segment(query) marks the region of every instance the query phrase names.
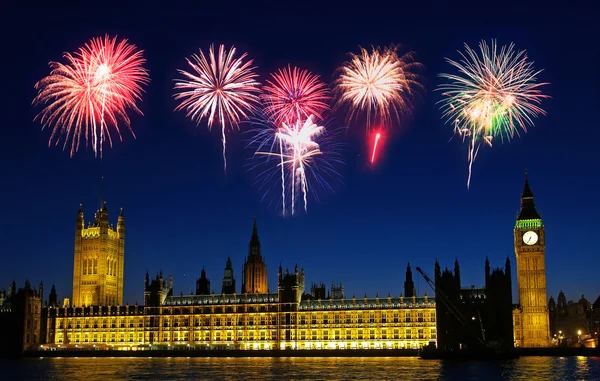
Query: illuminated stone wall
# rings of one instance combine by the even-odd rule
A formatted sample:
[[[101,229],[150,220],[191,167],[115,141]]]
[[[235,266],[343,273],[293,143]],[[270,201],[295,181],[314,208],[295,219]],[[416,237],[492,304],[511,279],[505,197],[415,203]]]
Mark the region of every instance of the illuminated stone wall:
[[[427,298],[405,298],[337,299],[303,301],[299,303],[280,303],[277,294],[231,295],[169,297],[161,307],[142,307],[134,306],[57,309],[49,315],[49,326],[56,327],[53,333],[49,331],[47,347],[73,348],[140,349],[180,347],[207,348],[213,349],[234,348],[245,350],[276,349],[384,349],[419,348],[436,339],[436,321],[434,300]]]

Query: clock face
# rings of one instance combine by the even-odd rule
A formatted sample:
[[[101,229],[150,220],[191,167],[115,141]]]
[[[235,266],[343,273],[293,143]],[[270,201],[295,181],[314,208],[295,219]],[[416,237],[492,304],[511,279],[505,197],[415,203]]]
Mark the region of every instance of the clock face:
[[[524,233],[523,238],[523,242],[527,245],[532,245],[536,244],[538,240],[538,236],[536,232],[532,231],[528,231]]]

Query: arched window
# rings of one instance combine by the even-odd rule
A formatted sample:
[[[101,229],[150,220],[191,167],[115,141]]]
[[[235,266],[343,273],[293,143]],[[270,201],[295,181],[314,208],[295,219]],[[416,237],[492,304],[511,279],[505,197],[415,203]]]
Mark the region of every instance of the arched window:
[[[83,275],[87,275],[87,258],[84,258],[83,261]]]
[[[94,258],[93,263],[93,274],[97,274],[98,260],[97,258]]]

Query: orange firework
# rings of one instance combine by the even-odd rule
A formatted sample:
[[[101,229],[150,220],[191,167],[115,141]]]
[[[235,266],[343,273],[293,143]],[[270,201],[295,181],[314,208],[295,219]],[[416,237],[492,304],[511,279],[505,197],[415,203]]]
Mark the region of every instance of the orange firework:
[[[103,38],[94,38],[73,54],[65,53],[66,64],[50,61],[51,74],[36,83],[35,87],[39,92],[32,103],[43,104],[44,108],[36,117],[44,127],[49,126],[53,128],[49,142],[50,146],[54,140],[56,145],[63,138],[65,147],[71,142],[70,156],[78,150],[82,134],[90,142],[96,155],[102,156],[102,145],[106,139],[112,147],[111,126],[122,140],[118,121],[123,122],[130,130],[135,137],[127,111],[130,108],[142,115],[135,102],[142,99],[143,85],[149,84],[148,72],[142,67],[145,62],[141,51],[124,39],[117,42],[117,37],[111,38],[107,35]]]
[[[362,47],[360,54],[350,54],[351,59],[338,69],[340,74],[335,83],[335,88],[338,106],[346,105],[350,106],[349,118],[352,119],[362,112],[366,114],[368,130],[373,122],[390,123],[392,114],[398,117],[411,109],[410,101],[416,90],[421,88],[419,77],[414,71],[422,65],[415,61],[412,53],[398,54],[397,47],[392,47],[382,49],[378,47],[369,52]]]

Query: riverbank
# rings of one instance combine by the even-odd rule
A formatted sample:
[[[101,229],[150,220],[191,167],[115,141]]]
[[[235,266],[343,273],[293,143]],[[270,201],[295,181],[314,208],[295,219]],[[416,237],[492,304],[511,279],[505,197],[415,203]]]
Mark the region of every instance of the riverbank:
[[[350,350],[342,349],[338,350],[334,349],[330,350],[189,350],[185,349],[155,350],[121,351],[115,350],[43,350],[29,351],[24,353],[23,357],[415,357],[419,355],[418,349],[360,349]]]
[[[417,357],[420,352],[416,349],[360,349],[350,350],[344,349],[334,350],[190,350],[184,349],[127,351],[117,350],[65,349],[61,350],[38,350],[25,352],[22,356],[9,356],[14,357],[23,357],[28,358],[51,357],[240,357],[359,357]],[[596,348],[516,348],[515,353],[519,356],[539,356],[562,357],[582,356],[591,357],[600,357],[600,351]]]

